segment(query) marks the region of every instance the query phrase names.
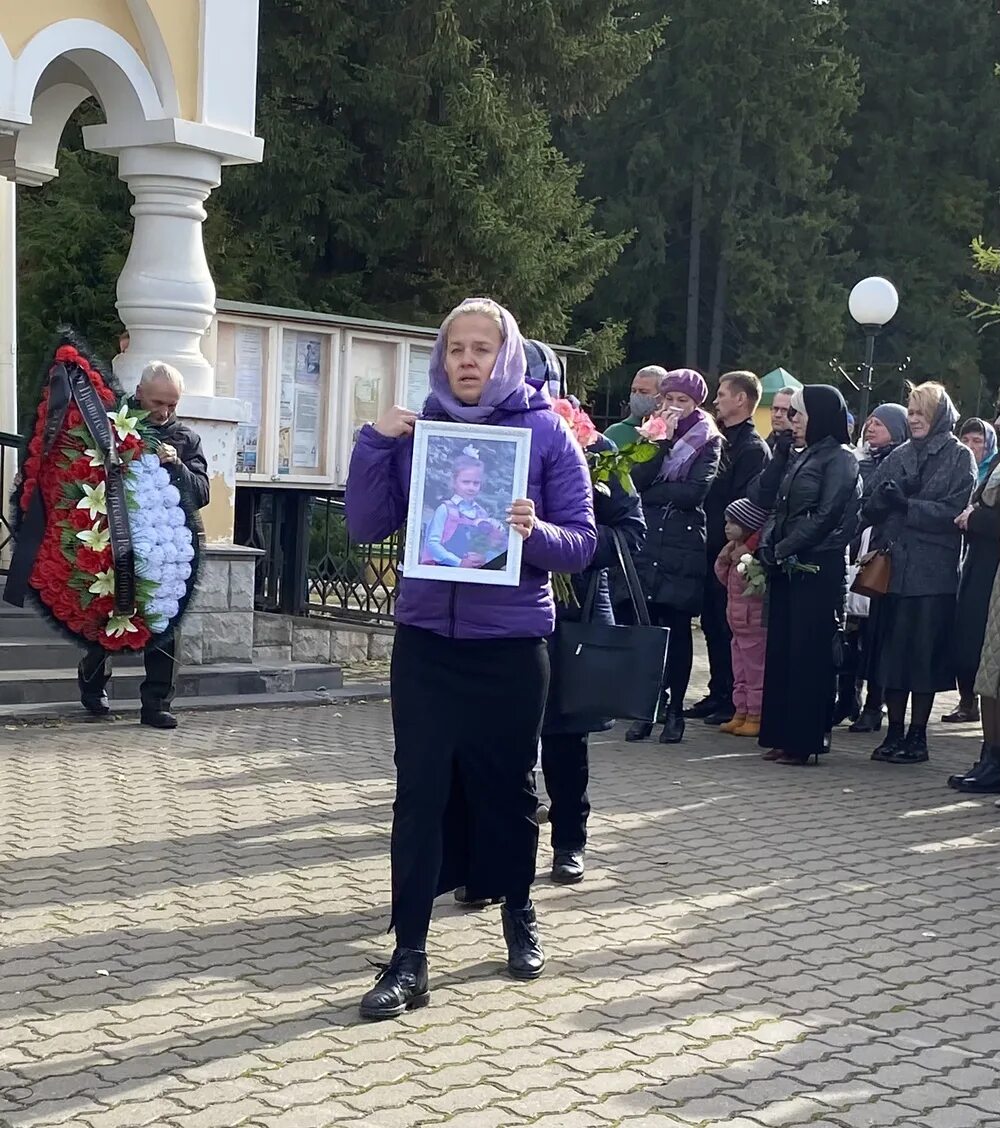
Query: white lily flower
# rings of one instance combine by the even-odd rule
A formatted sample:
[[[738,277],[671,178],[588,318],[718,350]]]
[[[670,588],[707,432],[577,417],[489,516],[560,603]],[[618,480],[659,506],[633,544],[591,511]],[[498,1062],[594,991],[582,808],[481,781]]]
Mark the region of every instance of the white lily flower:
[[[106,483],[102,481],[95,488],[87,485],[82,486],[85,496],[77,504],[76,509],[88,510],[92,519],[100,515],[107,515]]]
[[[105,628],[105,632],[109,637],[118,638],[131,633],[138,633],[138,628],[129,615],[118,614],[111,616]]]
[[[115,573],[113,569],[108,569],[96,574],[94,582],[88,589],[89,593],[99,597],[113,595],[115,590]]]
[[[102,528],[95,524],[92,528],[78,532],[76,536],[82,543],[96,552],[101,552],[110,545],[110,536],[109,531],[106,527]]]
[[[119,441],[124,441],[129,435],[138,434],[139,419],[135,416],[130,414],[128,404],[124,404],[117,412],[107,412],[108,417],[117,434]]]
[[[84,455],[90,458],[89,466],[92,468],[102,468],[104,465],[104,457],[102,453],[96,449],[89,448],[84,450]]]

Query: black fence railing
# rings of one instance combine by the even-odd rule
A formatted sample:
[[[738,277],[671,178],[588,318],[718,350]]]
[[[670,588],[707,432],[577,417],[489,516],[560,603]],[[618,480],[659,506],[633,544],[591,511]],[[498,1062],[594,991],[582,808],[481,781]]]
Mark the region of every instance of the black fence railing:
[[[255,606],[260,610],[386,624],[392,622],[402,551],[402,535],[395,535],[377,546],[356,544],[348,536],[342,499],[331,494],[312,494],[299,490],[240,487],[237,492],[236,543],[261,550],[255,576]]]
[[[347,531],[343,501],[335,497],[315,496],[311,500],[309,519],[309,549],[307,565],[307,594],[309,614],[384,623],[392,622],[403,548],[402,534],[395,534],[380,544],[358,544],[350,540]]]
[[[7,575],[9,558],[12,548],[13,536],[10,521],[10,497],[15,473],[17,452],[21,445],[21,437],[0,431],[0,575]]]

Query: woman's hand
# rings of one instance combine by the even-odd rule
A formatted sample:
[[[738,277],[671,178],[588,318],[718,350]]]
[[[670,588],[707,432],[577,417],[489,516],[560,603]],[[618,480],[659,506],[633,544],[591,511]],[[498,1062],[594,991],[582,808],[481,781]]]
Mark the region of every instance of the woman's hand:
[[[480,568],[484,566],[486,562],[486,558],[482,554],[476,553],[468,553],[462,558],[460,566],[464,568]]]
[[[676,409],[664,408],[658,414],[664,424],[665,429],[665,433],[661,441],[672,441],[675,436],[678,423],[680,417],[679,413]]]
[[[964,531],[967,530],[969,518],[974,510],[974,506],[969,506],[955,518],[955,524]]]
[[[374,429],[380,434],[389,438],[397,438],[411,435],[418,417],[417,413],[397,405],[388,409],[378,420],[374,425]]]
[[[897,482],[893,480],[889,480],[881,484],[880,493],[882,503],[891,510],[905,512],[908,508],[909,503],[907,495]]]
[[[507,522],[511,529],[518,534],[526,541],[534,530],[536,519],[534,502],[529,499],[519,499],[514,501],[508,512]]]

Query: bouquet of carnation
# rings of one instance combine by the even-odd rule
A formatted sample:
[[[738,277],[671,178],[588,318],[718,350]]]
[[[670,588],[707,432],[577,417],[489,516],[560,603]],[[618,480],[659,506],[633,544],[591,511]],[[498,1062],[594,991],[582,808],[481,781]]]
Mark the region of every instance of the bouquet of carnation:
[[[147,414],[133,406],[112,378],[102,373],[69,334],[63,334],[47,372],[14,499],[15,545],[5,597],[8,602],[23,606],[25,595],[32,594],[57,625],[76,638],[113,650],[139,650],[177,623],[194,587],[200,531],[196,510],[172,483],[155,452],[160,442],[144,422]]]
[[[750,553],[744,553],[740,558],[736,566],[738,574],[745,580],[745,594],[752,596],[764,595],[767,587],[767,572],[763,565]]]
[[[608,495],[610,481],[615,478],[626,492],[634,492],[630,473],[635,465],[651,461],[660,452],[657,443],[666,437],[666,426],[662,418],[654,415],[639,431],[640,439],[620,449],[594,451],[590,449],[602,436],[587,413],[568,399],[555,399],[552,407],[563,419],[585,454],[594,490]],[[563,574],[553,574],[553,585],[557,601],[567,605],[580,606],[569,577]]]

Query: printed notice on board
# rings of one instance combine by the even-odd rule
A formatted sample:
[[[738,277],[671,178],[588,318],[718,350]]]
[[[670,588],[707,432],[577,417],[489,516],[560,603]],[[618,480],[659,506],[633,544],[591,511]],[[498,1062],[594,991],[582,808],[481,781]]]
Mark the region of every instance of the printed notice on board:
[[[235,326],[235,397],[248,405],[248,423],[256,429],[261,421],[261,411],[263,376],[263,351],[262,330],[249,326]]]
[[[305,470],[314,470],[319,468],[319,429],[320,407],[318,390],[305,388],[300,385],[296,388],[293,460],[296,469]]]

